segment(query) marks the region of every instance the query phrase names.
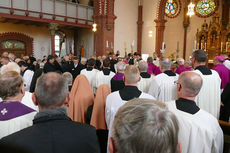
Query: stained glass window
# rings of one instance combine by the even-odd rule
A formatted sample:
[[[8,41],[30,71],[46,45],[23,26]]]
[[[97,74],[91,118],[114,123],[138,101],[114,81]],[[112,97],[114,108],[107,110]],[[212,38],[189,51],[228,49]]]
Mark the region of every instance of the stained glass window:
[[[2,42],[2,44],[1,44],[3,49],[25,49],[25,44],[23,42],[11,40],[7,40],[7,41]]]
[[[195,7],[195,10],[197,14],[203,17],[209,16],[210,15],[214,13],[217,5],[216,4],[215,0],[202,0],[198,1]]]
[[[179,13],[180,9],[181,5],[180,7],[180,1],[178,0],[167,0],[165,7],[165,14],[166,16],[171,18],[176,17]]]

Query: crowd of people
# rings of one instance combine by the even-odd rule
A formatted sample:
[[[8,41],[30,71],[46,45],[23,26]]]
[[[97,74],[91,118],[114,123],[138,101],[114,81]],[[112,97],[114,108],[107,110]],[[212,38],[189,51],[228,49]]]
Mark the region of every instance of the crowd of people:
[[[192,53],[192,58],[187,61],[179,57],[175,62],[165,57],[159,57],[155,53],[144,62],[139,53],[130,54],[122,59],[119,52],[101,56],[88,58],[75,56],[71,54],[66,55],[62,58],[49,55],[40,60],[32,56],[26,56],[17,59],[12,53],[4,52],[1,57],[0,82],[0,128],[0,146],[9,150],[16,147],[32,153],[49,152],[63,153],[82,152],[92,152],[125,153],[129,152],[138,153],[143,152],[166,153],[223,153],[223,132],[217,120],[229,121],[230,111],[229,97],[230,83],[230,62],[227,54],[222,54],[214,59],[214,68],[210,69],[206,66],[207,60],[207,53],[202,50],[197,50]]]

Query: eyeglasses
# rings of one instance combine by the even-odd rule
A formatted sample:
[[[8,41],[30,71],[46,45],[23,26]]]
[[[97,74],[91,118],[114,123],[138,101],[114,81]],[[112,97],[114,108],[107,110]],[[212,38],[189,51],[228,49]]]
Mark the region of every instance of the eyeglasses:
[[[178,80],[173,82],[175,83],[173,84],[181,86],[181,83],[178,82]]]

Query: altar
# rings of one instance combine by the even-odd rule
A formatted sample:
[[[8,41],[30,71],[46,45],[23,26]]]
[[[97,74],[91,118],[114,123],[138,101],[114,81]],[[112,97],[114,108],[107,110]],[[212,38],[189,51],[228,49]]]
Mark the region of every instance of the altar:
[[[222,53],[230,53],[230,21],[229,21],[228,25],[224,26],[221,22],[217,13],[215,13],[212,18],[212,21],[208,24],[205,19],[204,22],[202,25],[200,30],[198,29],[197,28],[196,39],[196,47],[197,49],[201,49],[206,51],[208,56],[208,63],[209,67],[212,67],[214,58]]]

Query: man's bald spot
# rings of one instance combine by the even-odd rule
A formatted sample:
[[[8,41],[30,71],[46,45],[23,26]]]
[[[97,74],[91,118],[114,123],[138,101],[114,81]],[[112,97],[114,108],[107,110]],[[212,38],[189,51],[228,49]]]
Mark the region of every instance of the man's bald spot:
[[[185,95],[186,94],[188,96],[196,96],[199,92],[202,86],[203,81],[202,80],[201,76],[198,74],[194,72],[188,71],[181,73],[181,75],[179,77],[178,81],[181,85],[183,89]]]

